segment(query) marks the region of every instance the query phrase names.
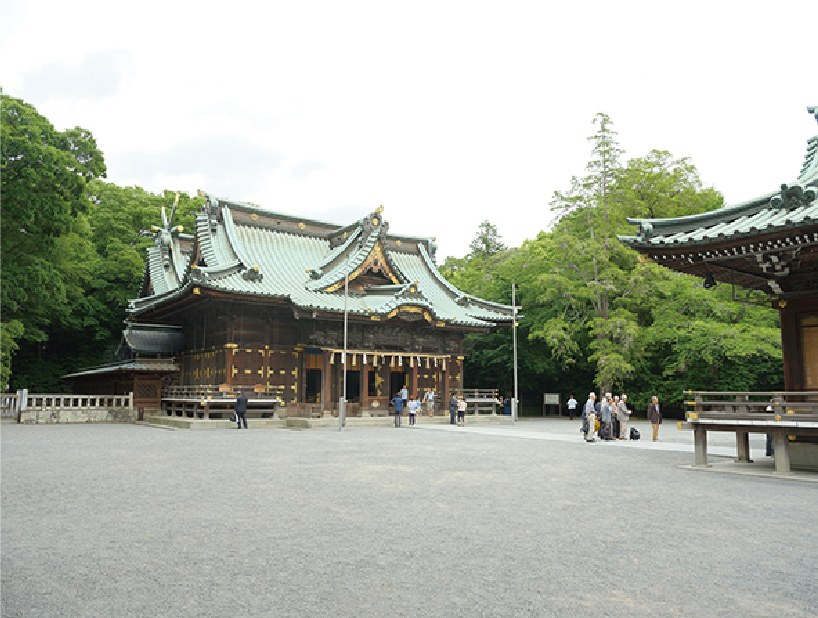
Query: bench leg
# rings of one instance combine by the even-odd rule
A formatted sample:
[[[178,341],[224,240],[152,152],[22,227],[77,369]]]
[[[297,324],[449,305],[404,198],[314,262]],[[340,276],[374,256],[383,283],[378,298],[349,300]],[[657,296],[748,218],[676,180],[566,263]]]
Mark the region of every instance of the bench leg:
[[[706,428],[698,424],[694,425],[694,440],[695,454],[694,467],[705,468],[711,467],[707,462],[707,435]]]
[[[774,447],[774,456],[775,468],[774,475],[791,475],[789,455],[789,441],[784,431],[777,431],[773,433]]]
[[[745,431],[737,431],[736,436],[737,457],[734,461],[737,463],[754,463],[750,457],[749,433]]]

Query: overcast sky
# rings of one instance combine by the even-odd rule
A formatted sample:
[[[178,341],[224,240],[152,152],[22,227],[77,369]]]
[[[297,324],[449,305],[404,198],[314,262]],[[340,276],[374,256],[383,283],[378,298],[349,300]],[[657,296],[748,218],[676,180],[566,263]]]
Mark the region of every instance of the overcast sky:
[[[447,255],[464,256],[481,220],[494,222],[507,245],[516,246],[550,226],[549,202],[555,190],[568,189],[572,175],[581,175],[590,152],[586,137],[594,132],[593,117],[600,110],[611,116],[627,157],[643,156],[653,148],[692,158],[705,183],[723,192],[729,204],[771,191],[798,176],[808,138],[818,131],[805,106],[818,104],[815,33],[818,1],[781,1],[773,3],[701,1],[673,2],[469,2],[310,1],[153,2],[1,0],[0,11],[1,86],[6,94],[26,100],[61,130],[78,125],[92,131],[107,161],[109,181],[152,190],[206,191],[275,210],[347,224],[382,205],[392,232],[437,237],[439,264]]]

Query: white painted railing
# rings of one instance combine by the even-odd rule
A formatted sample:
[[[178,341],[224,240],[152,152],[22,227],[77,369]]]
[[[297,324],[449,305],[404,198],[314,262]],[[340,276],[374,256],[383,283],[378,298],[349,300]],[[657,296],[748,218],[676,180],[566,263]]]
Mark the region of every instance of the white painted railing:
[[[136,413],[133,403],[133,392],[126,395],[93,395],[54,393],[32,393],[22,390],[15,395],[3,394],[3,416],[13,416],[19,423],[70,423],[93,422],[130,422],[136,420]]]
[[[5,418],[12,418],[16,419],[17,415],[19,392],[17,393],[4,393],[0,394],[0,417]]]

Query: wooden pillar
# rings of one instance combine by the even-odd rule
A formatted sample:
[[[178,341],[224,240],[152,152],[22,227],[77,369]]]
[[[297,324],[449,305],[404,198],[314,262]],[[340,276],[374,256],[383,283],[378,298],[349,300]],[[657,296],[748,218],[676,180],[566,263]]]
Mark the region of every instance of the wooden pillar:
[[[803,390],[803,370],[801,363],[797,316],[793,302],[778,301],[773,303],[773,307],[778,306],[781,332],[782,354],[784,368],[785,390],[791,392]]]
[[[707,462],[707,435],[706,428],[697,422],[694,426],[694,442],[695,452],[694,467],[706,468],[711,467]]]
[[[737,457],[734,461],[737,463],[754,463],[750,457],[749,434],[747,431],[737,431],[736,435]]]
[[[450,398],[450,385],[449,380],[450,368],[450,364],[451,363],[447,362],[445,371],[441,366],[441,371],[443,375],[443,392],[441,397],[443,401],[444,408],[448,409],[449,402]]]
[[[225,384],[232,386],[233,384],[233,373],[232,369],[234,361],[234,357],[237,346],[236,344],[228,343],[225,347]]]
[[[773,474],[782,476],[791,475],[789,453],[789,440],[784,430],[773,431],[775,472],[774,470]]]
[[[417,357],[410,357],[410,363],[412,371],[412,378],[410,396],[412,398],[417,398],[418,378],[419,368],[417,365]]]
[[[360,401],[361,417],[369,417],[370,415],[368,410],[369,406],[368,386],[369,382],[368,371],[369,367],[368,362],[371,362],[371,355],[362,355],[360,367],[361,375],[361,390]],[[365,357],[367,361],[363,361]]]
[[[324,351],[323,358],[322,381],[321,399],[322,403],[322,416],[332,416],[332,369],[334,365],[330,363],[333,353],[328,351]]]

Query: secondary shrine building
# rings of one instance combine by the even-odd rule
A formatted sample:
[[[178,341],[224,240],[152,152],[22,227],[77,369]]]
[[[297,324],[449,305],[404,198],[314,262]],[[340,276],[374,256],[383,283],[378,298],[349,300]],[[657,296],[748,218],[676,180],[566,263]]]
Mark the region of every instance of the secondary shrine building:
[[[435,268],[435,239],[390,234],[380,208],[351,225],[341,226],[272,211],[202,193],[207,201],[196,218],[195,234],[185,234],[168,220],[157,232],[156,245],[148,250],[145,274],[139,298],[130,301],[128,332],[141,334],[140,356],[166,355],[171,347],[179,369],[169,380],[178,385],[255,387],[278,392],[289,414],[335,410],[343,388],[344,315],[348,315],[347,393],[348,411],[386,412],[389,400],[405,385],[414,397],[432,388],[440,399],[463,386],[463,335],[511,325],[513,308],[469,296],[448,283]],[[348,272],[348,295],[344,292]]]

